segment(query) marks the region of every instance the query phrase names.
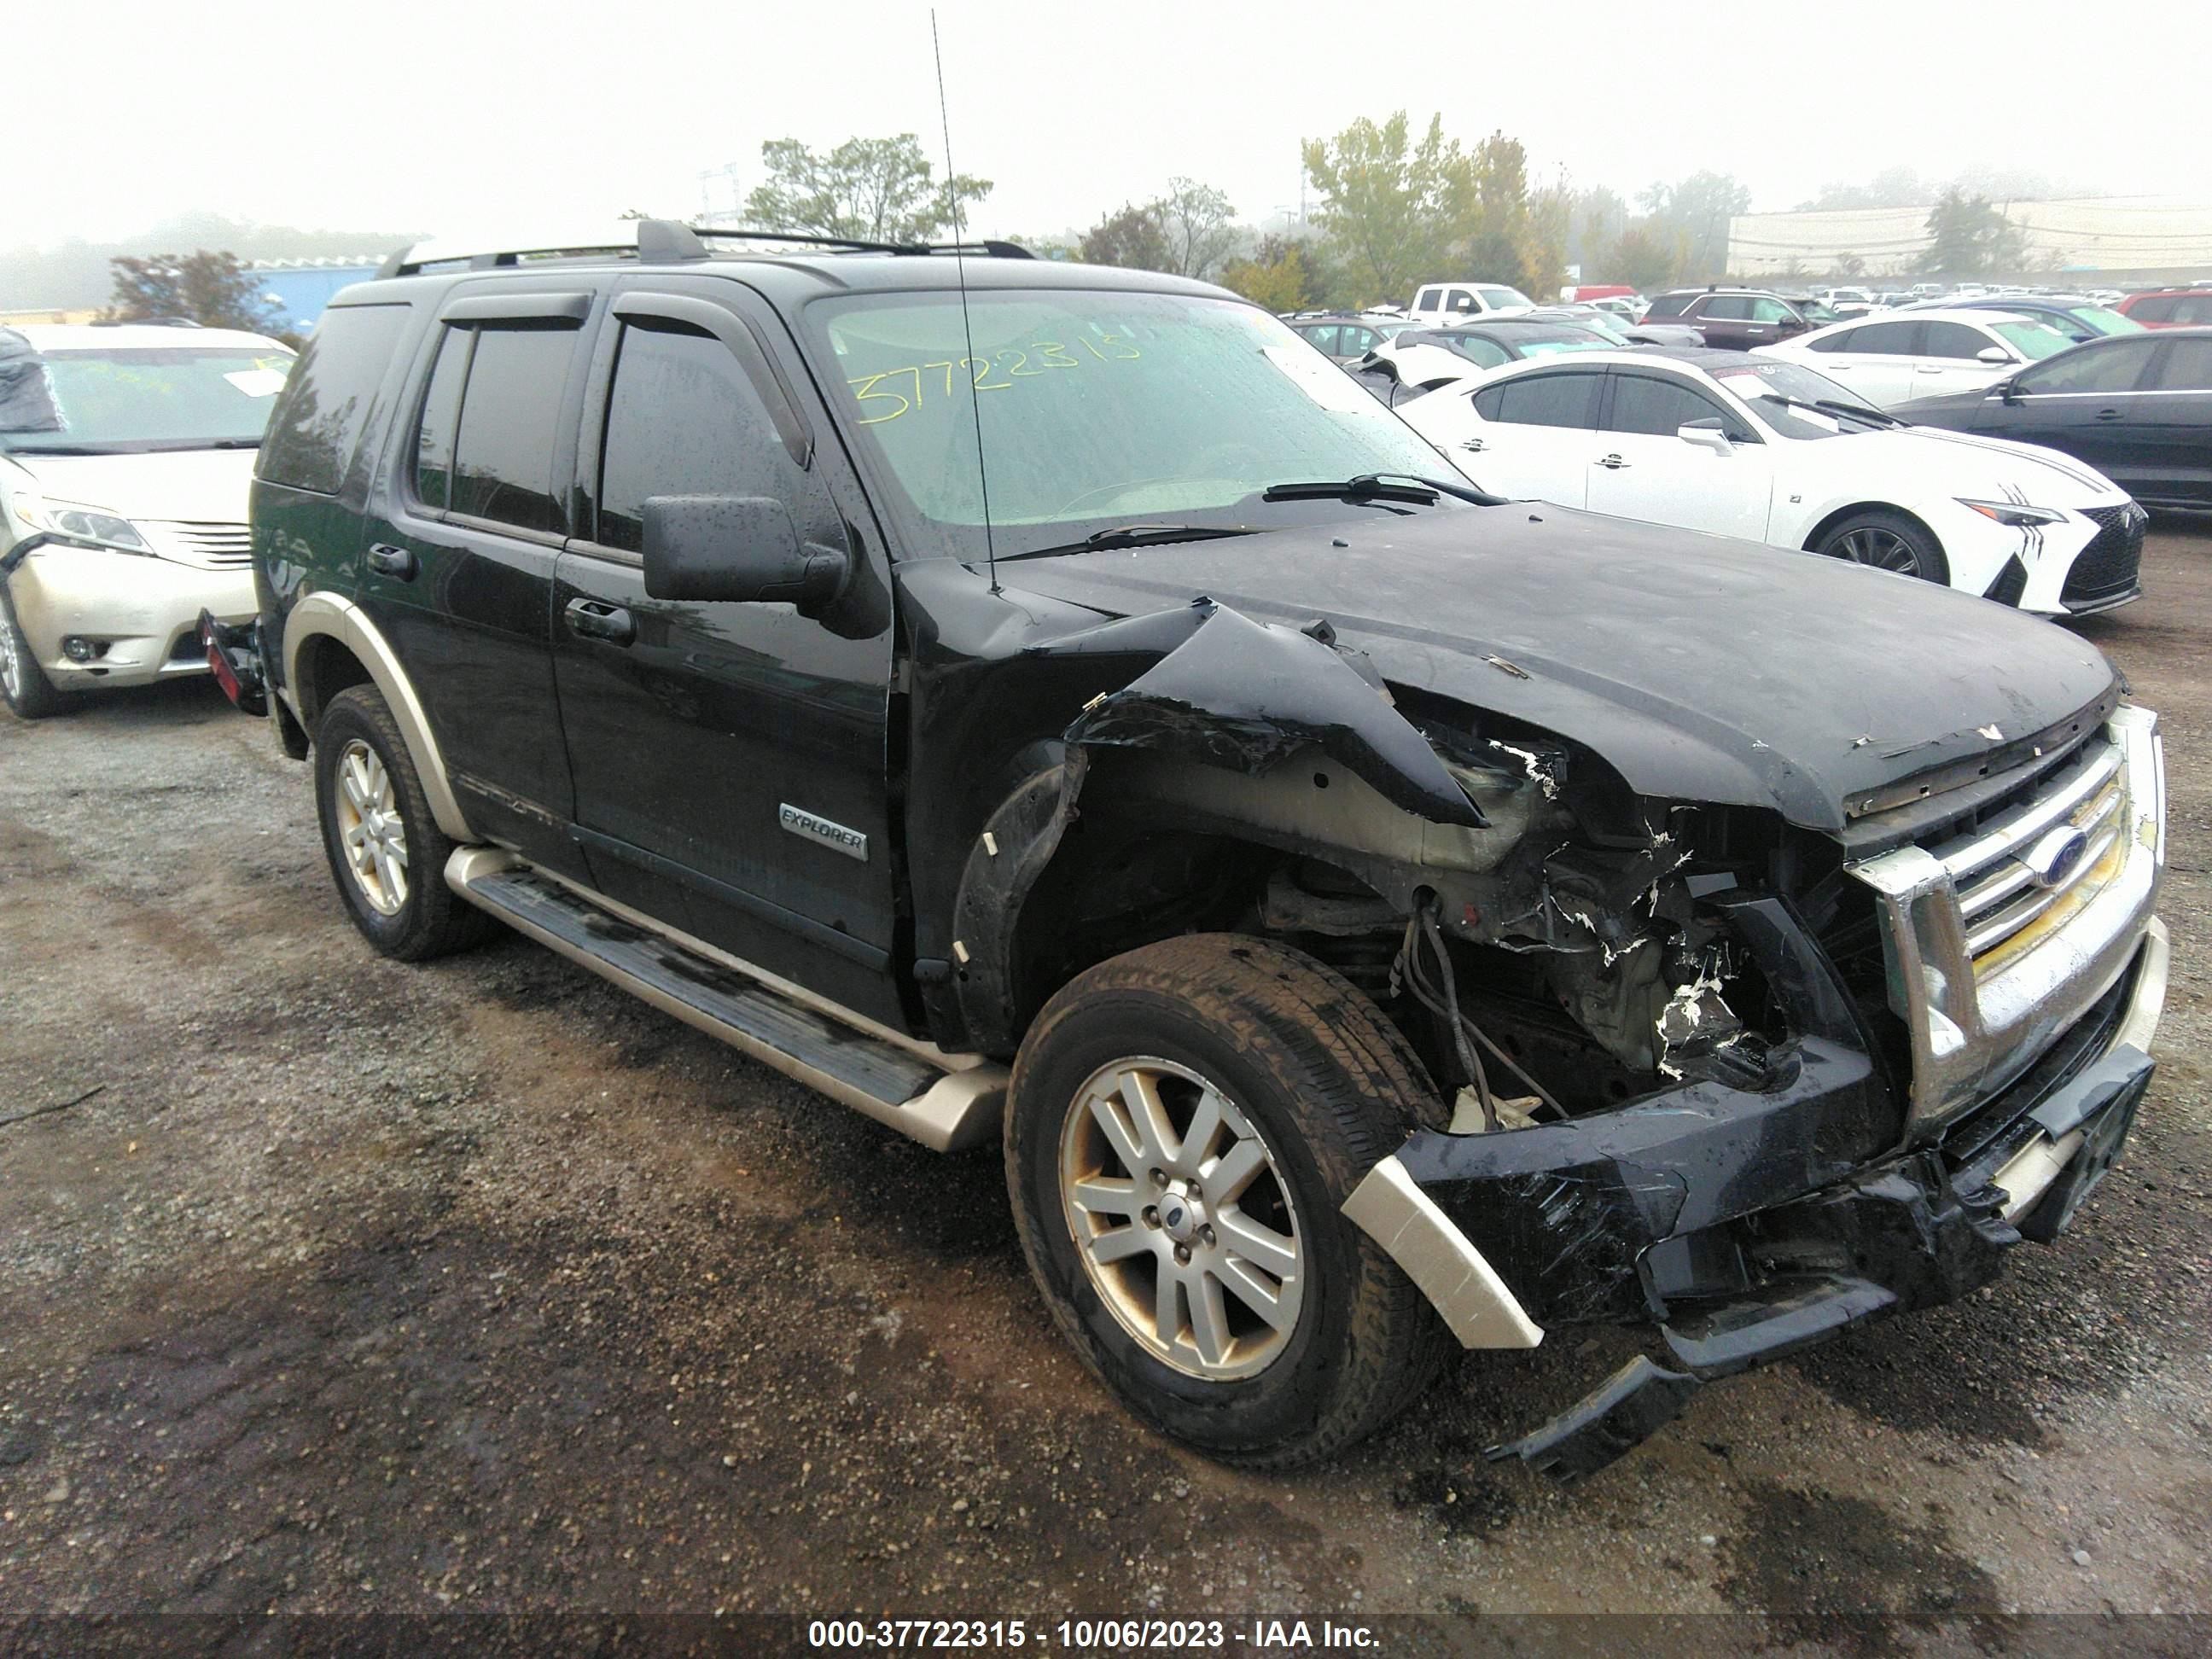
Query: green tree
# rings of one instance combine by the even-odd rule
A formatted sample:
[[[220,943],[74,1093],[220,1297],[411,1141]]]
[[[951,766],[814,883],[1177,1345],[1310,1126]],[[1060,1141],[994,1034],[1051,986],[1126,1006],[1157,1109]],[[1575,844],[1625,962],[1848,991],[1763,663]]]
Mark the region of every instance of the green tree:
[[[962,209],[988,196],[993,182],[966,174],[939,182],[914,133],[887,138],[853,138],[819,155],[794,138],[764,142],[761,155],[769,177],[747,195],[743,211],[750,228],[900,244],[925,242],[958,225]]]
[[[1639,198],[1648,215],[1663,229],[1681,238],[1684,252],[1678,274],[1685,279],[1716,278],[1726,270],[1730,219],[1749,210],[1749,188],[1732,176],[1705,171],[1673,184],[1654,183]]]
[[[1923,273],[1972,276],[2021,270],[2027,262],[2027,234],[1983,196],[1968,196],[1954,186],[1946,190],[1929,214],[1926,224],[1931,244],[1916,258],[1914,269]]]
[[[1628,284],[1648,294],[1674,283],[1679,268],[1677,249],[1670,239],[1648,223],[1635,223],[1624,229],[1615,240],[1605,261],[1605,271],[1613,281]]]
[[[1127,204],[1085,232],[1080,244],[1081,259],[1091,264],[1166,272],[1174,269],[1174,258],[1158,203],[1140,205]]]
[[[1418,144],[1412,140],[1407,113],[1401,109],[1379,125],[1363,117],[1331,139],[1304,142],[1304,165],[1324,199],[1312,217],[1331,240],[1346,283],[1362,300],[1385,299],[1403,302],[1419,282],[1449,274],[1452,251],[1464,245],[1480,227],[1481,210],[1473,163],[1456,142],[1444,140],[1440,117],[1433,117]]]
[[[258,281],[231,252],[201,250],[189,255],[163,254],[141,258],[118,256],[111,259],[112,289],[106,319],[123,322],[184,317],[206,326],[268,333],[276,324],[272,309],[263,298]]]
[[[1526,290],[1536,298],[1547,299],[1565,285],[1575,216],[1576,195],[1563,174],[1555,183],[1529,195],[1526,244],[1527,274],[1536,286]]]
[[[1325,293],[1325,276],[1305,246],[1295,240],[1279,236],[1264,237],[1249,258],[1228,261],[1219,278],[1225,286],[1265,308],[1279,313],[1313,307],[1322,302]]]
[[[1154,204],[1169,249],[1169,270],[1186,276],[1203,280],[1212,280],[1236,251],[1241,236],[1234,222],[1236,210],[1223,191],[1180,175],[1170,181],[1169,191]]]

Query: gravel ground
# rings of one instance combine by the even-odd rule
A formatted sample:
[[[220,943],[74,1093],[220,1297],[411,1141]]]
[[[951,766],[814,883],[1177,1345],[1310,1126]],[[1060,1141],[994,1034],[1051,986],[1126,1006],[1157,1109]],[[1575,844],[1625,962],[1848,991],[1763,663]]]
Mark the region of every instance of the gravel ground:
[[[1936,1613],[1992,1642],[2016,1613],[2204,1610],[2212,1600],[2212,1373],[2207,1370],[2211,785],[2212,526],[2162,520],[2150,544],[2145,601],[2083,627],[2164,717],[2172,777],[2168,919],[2177,954],[2157,1082],[2124,1162],[2056,1249],[2022,1249],[2007,1278],[1965,1304],[1866,1330],[1813,1356],[1702,1394],[1673,1429],[1575,1492],[1481,1462],[1479,1448],[1561,1406],[1600,1374],[1601,1344],[1566,1340],[1529,1357],[1474,1356],[1401,1425],[1329,1468],[1282,1479],[1229,1473],[1140,1432],[1093,1388],[1056,1338],[1025,1279],[993,1153],[940,1158],[752,1065],[518,938],[421,969],[375,958],[339,914],[314,831],[309,776],[204,684],[120,696],[33,727],[0,715],[0,1610],[69,1613],[661,1610],[1010,1614],[1603,1611],[1762,1613],[1765,1638],[1887,1641],[1889,1617]]]

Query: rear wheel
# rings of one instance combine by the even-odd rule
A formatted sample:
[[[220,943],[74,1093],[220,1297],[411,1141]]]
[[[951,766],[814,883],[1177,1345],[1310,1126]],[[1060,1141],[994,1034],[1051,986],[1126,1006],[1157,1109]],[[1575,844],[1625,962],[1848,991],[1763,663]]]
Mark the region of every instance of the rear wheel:
[[[1054,1316],[1087,1365],[1136,1414],[1176,1438],[1229,1462],[1279,1467],[1325,1456],[1374,1431],[1425,1389],[1449,1349],[1449,1338],[1426,1301],[1376,1244],[1340,1214],[1351,1189],[1418,1124],[1429,1089],[1408,1049],[1359,991],[1311,958],[1257,939],[1200,934],[1142,948],[1081,974],[1050,1001],[1026,1037],[1013,1074],[1005,1136],[1008,1177],[1024,1253]]]
[[[1853,514],[1832,527],[1813,550],[1820,553],[1947,586],[1951,579],[1948,563],[1936,538],[1922,526],[1902,514],[1877,509]]]
[[[443,882],[443,869],[456,844],[437,828],[406,745],[380,694],[369,686],[355,686],[331,698],[318,724],[314,754],[318,805],[328,860],[339,892],[356,926],[382,954],[404,961],[423,960],[479,943],[495,929],[491,917],[459,900]]]
[[[27,720],[43,718],[61,711],[65,697],[44,674],[18,624],[4,575],[0,577],[0,695],[16,715]]]

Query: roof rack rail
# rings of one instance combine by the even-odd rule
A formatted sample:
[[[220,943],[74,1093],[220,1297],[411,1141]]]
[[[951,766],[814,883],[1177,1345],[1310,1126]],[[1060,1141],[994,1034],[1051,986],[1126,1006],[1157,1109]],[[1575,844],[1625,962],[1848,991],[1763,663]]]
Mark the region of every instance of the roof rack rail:
[[[520,238],[431,238],[395,252],[379,267],[378,279],[414,275],[434,266],[463,264],[478,270],[513,267],[526,258],[628,255],[646,264],[689,264],[709,258],[708,240],[824,248],[838,252],[922,255],[943,252],[980,253],[988,257],[1030,258],[1030,252],[1012,242],[988,240],[962,244],[896,243],[809,234],[690,224],[678,221],[643,218],[592,225],[559,227],[537,235]]]

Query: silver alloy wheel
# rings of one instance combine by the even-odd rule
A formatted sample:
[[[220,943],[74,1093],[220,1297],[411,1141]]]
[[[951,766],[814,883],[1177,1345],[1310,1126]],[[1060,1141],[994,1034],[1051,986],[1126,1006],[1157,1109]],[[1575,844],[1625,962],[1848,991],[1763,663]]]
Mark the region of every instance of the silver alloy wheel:
[[[392,777],[374,749],[357,738],[348,742],[337,760],[335,775],[338,788],[337,812],[348,864],[364,896],[374,909],[385,915],[397,915],[408,896],[408,855],[404,820],[397,803]]]
[[[16,630],[9,611],[0,607],[0,686],[11,699],[21,696],[22,670],[16,641]]]
[[[1921,574],[1918,554],[1905,538],[1893,531],[1878,525],[1866,525],[1848,532],[1836,545],[1843,556],[1862,564],[1915,577]]]
[[[1280,1357],[1297,1326],[1305,1279],[1304,1252],[1290,1188],[1264,1139],[1216,1086],[1179,1064],[1156,1057],[1129,1057],[1102,1067],[1075,1093],[1062,1128],[1060,1165],[1063,1209],[1085,1273],[1117,1322],[1153,1356],[1182,1373],[1215,1382],[1252,1377]]]

